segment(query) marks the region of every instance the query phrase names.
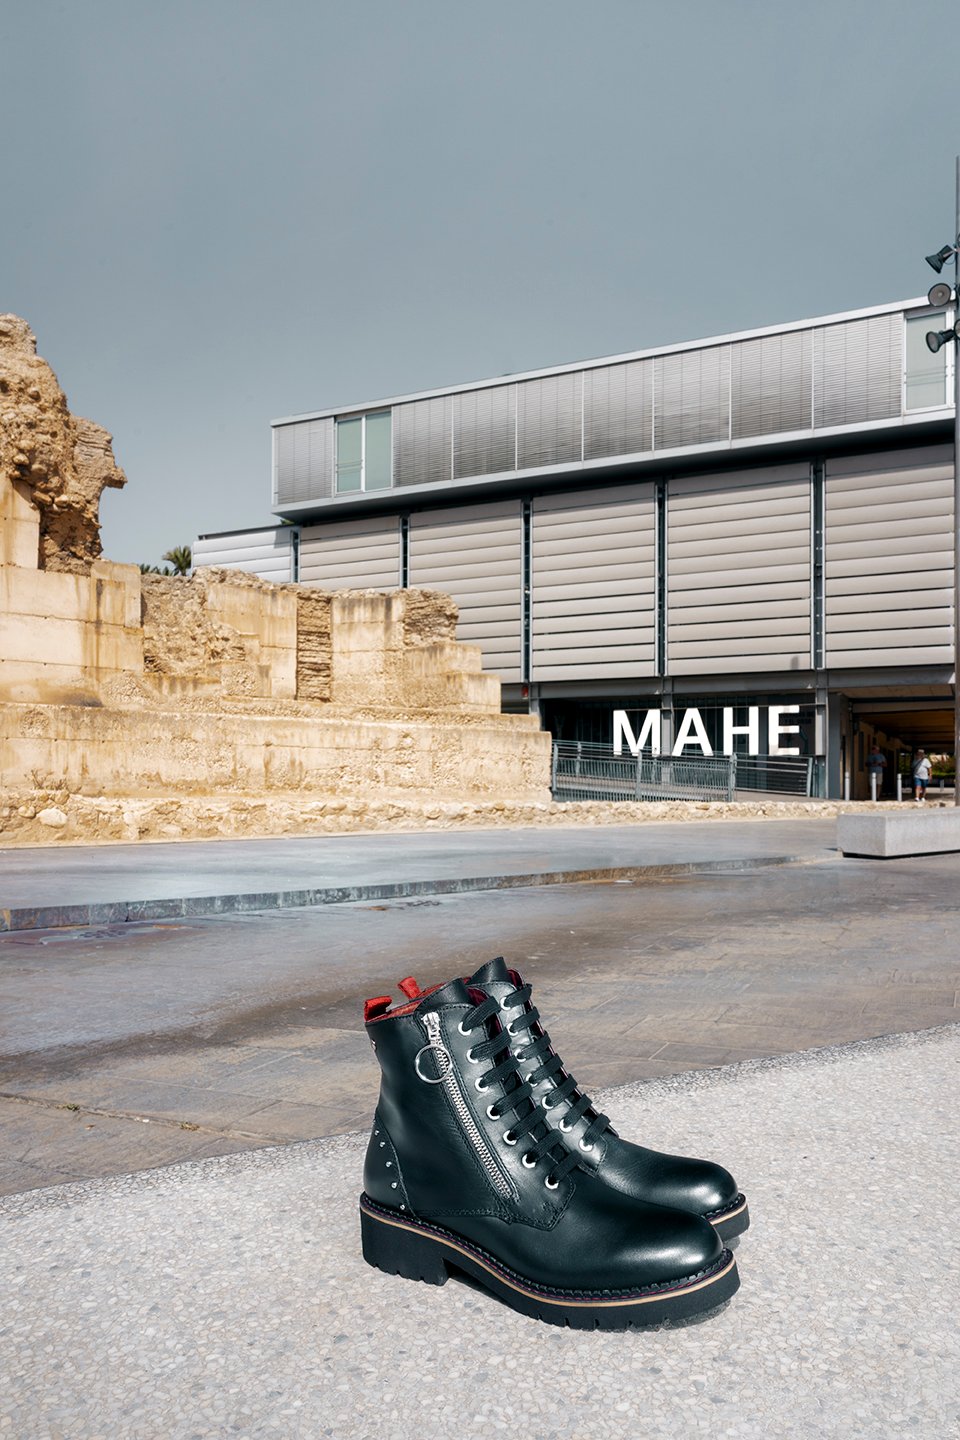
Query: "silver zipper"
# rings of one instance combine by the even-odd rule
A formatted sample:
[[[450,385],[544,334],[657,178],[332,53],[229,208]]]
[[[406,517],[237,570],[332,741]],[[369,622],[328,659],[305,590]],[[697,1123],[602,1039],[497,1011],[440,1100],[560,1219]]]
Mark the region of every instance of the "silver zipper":
[[[441,1039],[440,1020],[438,1011],[426,1011],[422,1017],[430,1042],[430,1047],[438,1053],[439,1082],[443,1086],[460,1125],[474,1149],[495,1191],[504,1199],[516,1199],[516,1192],[511,1182],[506,1179],[495,1158],[486,1143],[467,1104],[458,1080],[452,1057]],[[445,1062],[439,1059],[441,1055],[446,1057]],[[425,1078],[417,1069],[421,1079]]]

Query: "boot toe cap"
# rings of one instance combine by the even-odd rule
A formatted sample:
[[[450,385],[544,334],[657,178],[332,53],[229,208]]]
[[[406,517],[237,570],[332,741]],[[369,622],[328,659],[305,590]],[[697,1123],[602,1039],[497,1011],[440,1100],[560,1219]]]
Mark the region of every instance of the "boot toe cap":
[[[698,1216],[708,1216],[729,1207],[738,1199],[739,1191],[733,1176],[722,1166],[708,1161],[659,1153],[621,1141],[605,1158],[600,1172],[607,1183],[644,1201],[689,1212]]]

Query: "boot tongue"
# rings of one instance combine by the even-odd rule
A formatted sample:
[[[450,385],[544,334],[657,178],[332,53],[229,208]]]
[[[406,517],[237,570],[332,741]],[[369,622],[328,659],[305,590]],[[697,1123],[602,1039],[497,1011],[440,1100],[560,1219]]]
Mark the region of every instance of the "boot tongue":
[[[477,988],[481,993],[495,997],[503,1006],[507,1000],[523,983],[519,974],[508,967],[503,957],[497,957],[480,968],[466,983]]]
[[[505,982],[512,983],[511,973],[503,957],[496,957],[477,970],[467,983],[483,989],[489,983]]]
[[[432,991],[425,997],[417,1008],[420,1012],[438,1009],[451,1004],[467,1004],[472,1005],[476,1003],[469,992],[467,982],[457,978]]]

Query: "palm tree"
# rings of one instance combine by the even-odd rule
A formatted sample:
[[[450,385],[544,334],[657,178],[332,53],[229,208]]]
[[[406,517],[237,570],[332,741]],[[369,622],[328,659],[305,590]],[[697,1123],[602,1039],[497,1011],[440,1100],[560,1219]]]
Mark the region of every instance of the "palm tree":
[[[190,545],[176,546],[162,555],[163,560],[168,562],[172,565],[174,574],[184,576],[190,573],[192,565],[192,554]]]

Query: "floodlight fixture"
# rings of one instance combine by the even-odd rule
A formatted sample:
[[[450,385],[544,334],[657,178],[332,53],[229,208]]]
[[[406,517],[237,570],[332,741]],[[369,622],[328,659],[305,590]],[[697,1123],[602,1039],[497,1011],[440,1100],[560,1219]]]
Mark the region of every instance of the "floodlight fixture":
[[[938,275],[942,270],[943,264],[956,253],[956,247],[947,245],[934,254],[925,257],[927,262],[934,270]]]
[[[950,340],[954,338],[954,330],[943,330],[927,332],[925,337],[927,346],[930,351],[935,354]]]
[[[953,298],[953,291],[950,285],[942,281],[934,284],[929,291],[927,297],[930,304],[935,307],[940,307],[949,304]]]

